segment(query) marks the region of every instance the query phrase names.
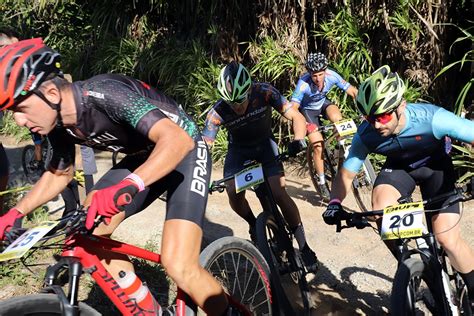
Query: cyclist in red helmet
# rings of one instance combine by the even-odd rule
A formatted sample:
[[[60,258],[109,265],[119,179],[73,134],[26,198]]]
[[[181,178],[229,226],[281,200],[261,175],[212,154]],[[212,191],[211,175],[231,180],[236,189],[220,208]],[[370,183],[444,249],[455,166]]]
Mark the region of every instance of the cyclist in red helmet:
[[[228,302],[221,286],[198,262],[202,237],[202,227],[208,192],[211,162],[206,145],[195,122],[171,99],[138,80],[117,74],[99,75],[84,81],[70,83],[61,77],[60,55],[42,43],[42,39],[30,39],[0,49],[0,108],[13,110],[16,123],[42,135],[47,135],[53,148],[53,156],[47,170],[33,188],[16,206],[0,219],[0,240],[16,221],[59,194],[73,177],[74,145],[79,144],[103,150],[124,152],[127,156],[99,180],[84,204],[89,205],[85,227],[92,229],[99,214],[107,223],[100,223],[93,233],[101,235],[110,235],[124,218],[133,215],[148,206],[163,193],[167,192],[166,218],[162,234],[161,261],[168,275],[209,315],[225,315],[229,312]],[[119,271],[133,271],[133,265],[123,257],[112,257],[104,252],[104,263],[111,274],[117,278]],[[124,207],[119,201],[123,194],[130,194],[132,202]]]

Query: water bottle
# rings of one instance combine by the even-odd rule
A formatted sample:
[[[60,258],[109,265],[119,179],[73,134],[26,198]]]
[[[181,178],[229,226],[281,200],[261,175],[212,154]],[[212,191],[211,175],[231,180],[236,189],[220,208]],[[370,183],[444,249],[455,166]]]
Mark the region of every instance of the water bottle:
[[[117,281],[118,285],[122,288],[124,292],[130,299],[134,300],[136,304],[144,313],[144,315],[155,315],[162,316],[162,310],[159,304],[155,300],[147,286],[144,284],[142,282],[133,271],[119,271],[119,278]]]

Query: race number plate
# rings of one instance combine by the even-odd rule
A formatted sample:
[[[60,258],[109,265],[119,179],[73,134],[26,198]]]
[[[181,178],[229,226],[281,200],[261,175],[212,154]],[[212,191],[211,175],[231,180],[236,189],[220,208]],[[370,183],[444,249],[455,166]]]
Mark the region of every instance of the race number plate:
[[[337,130],[340,137],[343,137],[352,135],[356,133],[357,131],[357,126],[353,120],[351,119],[344,119],[346,120],[342,120],[335,123],[336,130]]]
[[[247,189],[250,187],[255,186],[259,184],[264,182],[263,171],[261,164],[257,164],[249,167],[241,171],[235,175],[235,180],[236,194]]]
[[[56,221],[46,221],[39,224],[39,226],[34,227],[26,231],[0,254],[0,262],[20,258],[30,249],[44,236],[60,222]]]
[[[417,237],[422,235],[424,229],[423,216],[424,211],[422,202],[418,202],[416,203],[410,203],[402,204],[385,208],[382,221],[381,236],[383,240]]]

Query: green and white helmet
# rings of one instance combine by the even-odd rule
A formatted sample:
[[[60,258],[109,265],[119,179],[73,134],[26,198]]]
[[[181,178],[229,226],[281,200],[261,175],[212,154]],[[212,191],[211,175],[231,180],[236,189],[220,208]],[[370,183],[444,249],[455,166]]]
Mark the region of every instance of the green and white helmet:
[[[373,74],[360,85],[356,99],[356,104],[360,112],[364,115],[375,115],[389,112],[395,110],[402,100],[405,89],[405,84],[398,74],[391,71],[389,66],[384,65],[372,73]]]
[[[241,64],[235,61],[232,61],[220,71],[217,87],[220,95],[223,100],[227,102],[234,103],[232,102],[240,103],[244,101],[247,96],[248,91],[251,86],[251,80],[250,75],[247,69]]]

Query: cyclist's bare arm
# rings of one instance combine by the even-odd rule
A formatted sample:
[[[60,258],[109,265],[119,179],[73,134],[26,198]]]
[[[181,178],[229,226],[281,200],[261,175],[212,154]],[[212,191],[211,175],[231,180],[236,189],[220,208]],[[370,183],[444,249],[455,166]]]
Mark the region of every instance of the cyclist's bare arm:
[[[22,200],[20,200],[16,206],[22,213],[27,214],[29,213],[38,207],[48,202],[54,198],[64,190],[73,177],[73,166],[71,165],[63,170],[50,169],[44,172],[39,180]]]
[[[337,199],[343,201],[346,196],[351,189],[352,182],[356,175],[356,173],[352,172],[342,166],[338,171],[334,181],[332,184],[331,192],[330,197],[331,195],[331,199]]]
[[[148,134],[149,139],[155,143],[154,149],[146,161],[134,171],[143,181],[146,186],[151,184],[173,171],[176,167],[187,154],[194,149],[195,144],[192,138],[180,127],[169,119],[161,119],[153,125]]]
[[[290,105],[289,104],[290,107],[286,109],[286,110],[283,114],[284,117],[292,121],[292,125],[294,134],[294,139],[298,139],[296,140],[303,139],[306,135],[306,120],[303,115],[299,112],[297,108],[295,108]]]
[[[354,99],[356,98],[358,91],[358,89],[351,85],[346,91],[346,93]]]

